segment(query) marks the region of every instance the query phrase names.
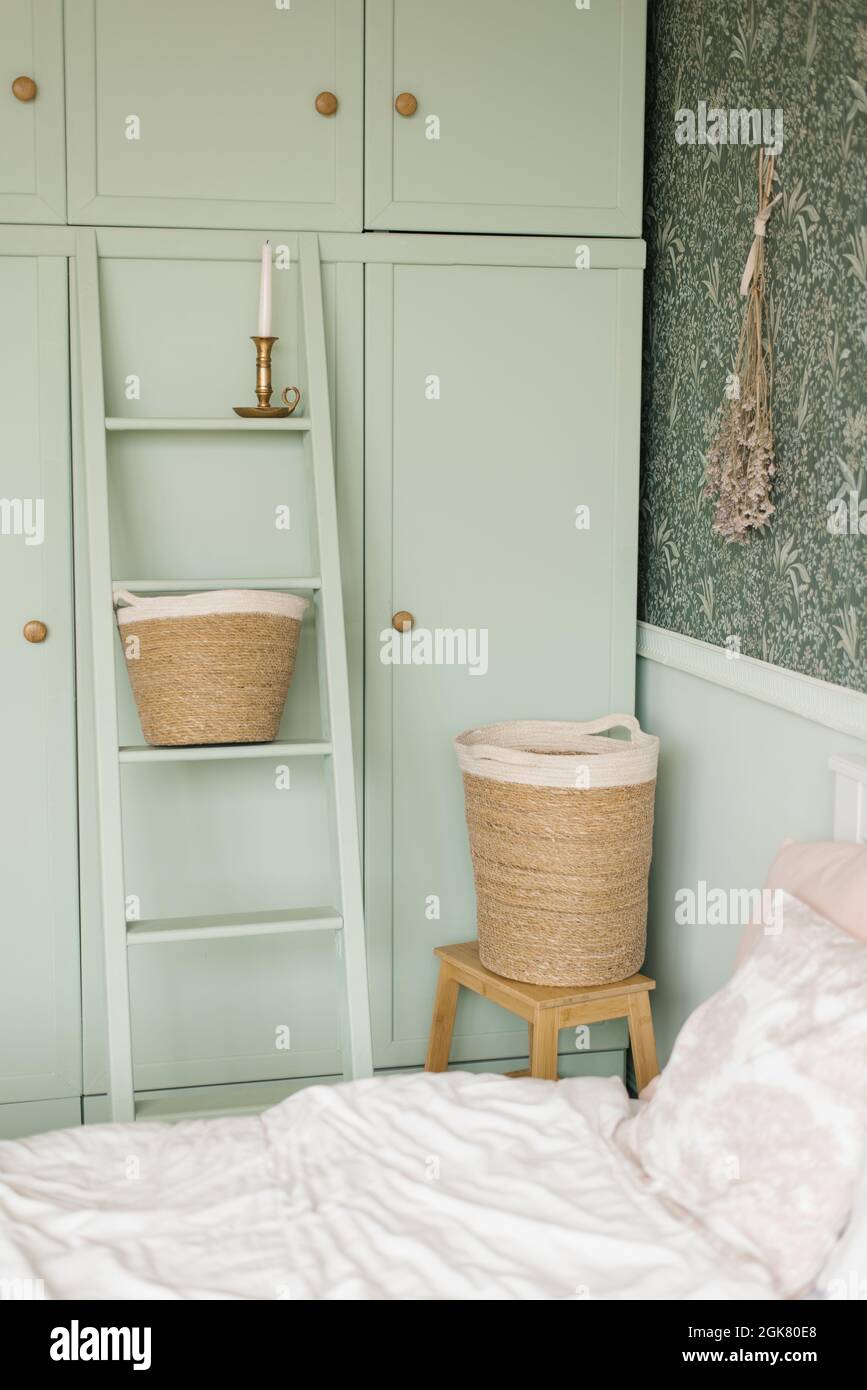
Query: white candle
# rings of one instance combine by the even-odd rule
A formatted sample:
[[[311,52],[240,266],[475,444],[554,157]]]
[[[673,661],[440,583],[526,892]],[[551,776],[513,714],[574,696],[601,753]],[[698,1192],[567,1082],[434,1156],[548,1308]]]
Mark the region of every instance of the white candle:
[[[258,324],[257,334],[261,337],[271,337],[272,314],[271,301],[272,294],[271,287],[272,265],[271,244],[267,239],[262,249]]]

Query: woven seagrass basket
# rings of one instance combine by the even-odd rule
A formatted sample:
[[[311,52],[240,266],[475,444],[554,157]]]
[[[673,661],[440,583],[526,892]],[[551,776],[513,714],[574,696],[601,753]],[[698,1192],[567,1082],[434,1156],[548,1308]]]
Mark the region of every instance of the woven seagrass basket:
[[[270,742],[276,738],[295,664],[302,618],[308,603],[297,595],[265,591],[227,590],[145,598],[116,589],[117,623],[144,737],[151,746],[178,746]]]
[[[651,854],[658,739],[643,732],[633,716],[614,715],[586,723],[515,722],[469,730],[454,740],[464,785],[466,812],[476,890],[479,951],[482,964],[496,974],[524,982],[566,986],[600,984],[622,980],[640,969],[645,955],[648,877]],[[630,730],[630,742],[598,736],[617,725]]]

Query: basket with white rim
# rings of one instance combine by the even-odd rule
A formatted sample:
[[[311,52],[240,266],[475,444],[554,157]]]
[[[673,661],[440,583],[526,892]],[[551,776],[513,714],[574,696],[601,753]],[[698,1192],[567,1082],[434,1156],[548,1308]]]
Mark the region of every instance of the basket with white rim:
[[[114,592],[118,627],[144,737],[151,746],[178,746],[270,742],[276,738],[296,659],[302,621],[309,601],[292,593],[252,590],[221,590],[144,598],[118,587]]]
[[[625,979],[641,967],[645,955],[647,900],[659,739],[644,732],[632,715],[611,715],[589,722],[518,721],[472,729],[454,739],[462,778],[476,891],[479,951],[482,964],[496,974],[529,983],[570,986],[607,983]],[[616,726],[629,730],[629,741],[600,736]]]

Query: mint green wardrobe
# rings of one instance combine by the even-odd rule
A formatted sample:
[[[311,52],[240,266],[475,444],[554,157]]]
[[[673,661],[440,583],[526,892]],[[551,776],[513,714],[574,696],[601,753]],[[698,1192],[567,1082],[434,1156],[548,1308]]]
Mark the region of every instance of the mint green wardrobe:
[[[0,228],[0,449],[3,495],[0,499],[0,631],[2,635],[2,716],[0,746],[3,787],[0,809],[0,1135],[78,1122],[81,1084],[74,661],[71,577],[71,527],[66,229],[49,232]],[[26,641],[23,628],[36,621],[47,630],[42,641]]]
[[[81,427],[74,255],[76,226],[96,228],[106,415],[117,418],[219,416],[252,399],[258,259],[266,235],[281,255],[274,273],[274,385],[305,385],[298,337],[297,232],[319,233],[359,808],[363,822],[368,955],[376,1069],[418,1067],[423,1057],[435,977],[432,947],[474,936],[474,897],[453,736],[470,724],[519,716],[582,718],[633,705],[641,291],[644,251],[640,230],[645,0],[436,0],[0,0],[0,224],[0,229],[6,410],[0,424],[12,498],[41,486],[50,505],[43,547],[1,536],[4,760],[19,791],[8,805],[0,923],[0,1136],[106,1118],[105,1004],[96,820],[85,475]],[[330,935],[132,946],[130,975],[139,1114],[157,1117],[261,1108],[302,1086],[340,1076],[339,972]],[[254,758],[122,763],[127,917],[156,918],[300,906],[332,897],[323,768],[313,756],[284,765],[267,750]],[[257,586],[317,573],[310,490],[296,436],[118,430],[107,431],[113,578],[152,592],[200,579]],[[476,998],[462,1001],[452,1059],[461,1067],[508,1070],[526,1058],[526,1036],[510,1016]],[[485,674],[459,664],[395,666],[381,660],[393,613],[410,610],[418,631],[485,634]],[[626,1030],[616,1021],[559,1040],[563,1073],[624,1075]],[[320,733],[314,620],[308,618],[280,735],[315,740]],[[120,743],[143,742],[118,644]],[[46,644],[26,644],[20,626],[32,616],[49,623]],[[38,84],[34,101],[18,102],[9,86],[21,74]],[[400,93],[415,97],[411,115],[394,107]]]

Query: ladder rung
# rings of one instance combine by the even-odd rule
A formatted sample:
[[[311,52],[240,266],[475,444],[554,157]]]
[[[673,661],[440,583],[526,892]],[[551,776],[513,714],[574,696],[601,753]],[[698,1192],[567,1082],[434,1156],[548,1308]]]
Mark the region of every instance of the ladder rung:
[[[310,422],[308,417],[289,416],[281,418],[252,419],[221,417],[105,417],[105,427],[108,432],[167,431],[202,432],[244,431],[248,432],[277,431],[304,432],[310,430]]]
[[[207,1119],[249,1116],[259,1114],[275,1103],[269,1099],[251,1105],[216,1107],[210,1109],[173,1106],[154,1099],[135,1099],[135,1120],[142,1123],[155,1122],[175,1123],[196,1119]]]
[[[114,589],[120,588],[143,593],[190,593],[223,589],[288,590],[320,590],[322,579],[318,576],[299,576],[301,577],[205,579],[164,579],[160,580],[120,579],[113,581]]]
[[[119,747],[118,755],[120,763],[156,763],[194,761],[213,761],[273,757],[303,757],[326,756],[332,754],[332,744],[328,741],[303,741],[299,740],[254,744],[152,747],[148,745],[128,745]]]
[[[340,1080],[339,1075],[325,1074],[308,1078],[246,1083],[216,1084],[189,1089],[138,1092],[135,1097],[135,1120],[171,1122],[185,1120],[257,1114],[311,1085]]]
[[[313,907],[249,913],[147,920],[127,923],[127,945],[163,943],[174,941],[192,941],[318,931],[334,931],[342,929],[343,921],[341,914],[331,907]]]
[[[249,1116],[261,1113],[275,1102],[268,1100],[246,1106],[230,1106],[208,1109],[174,1108],[152,1099],[135,1099],[135,1118],[137,1122],[179,1122],[197,1119],[206,1119]]]

